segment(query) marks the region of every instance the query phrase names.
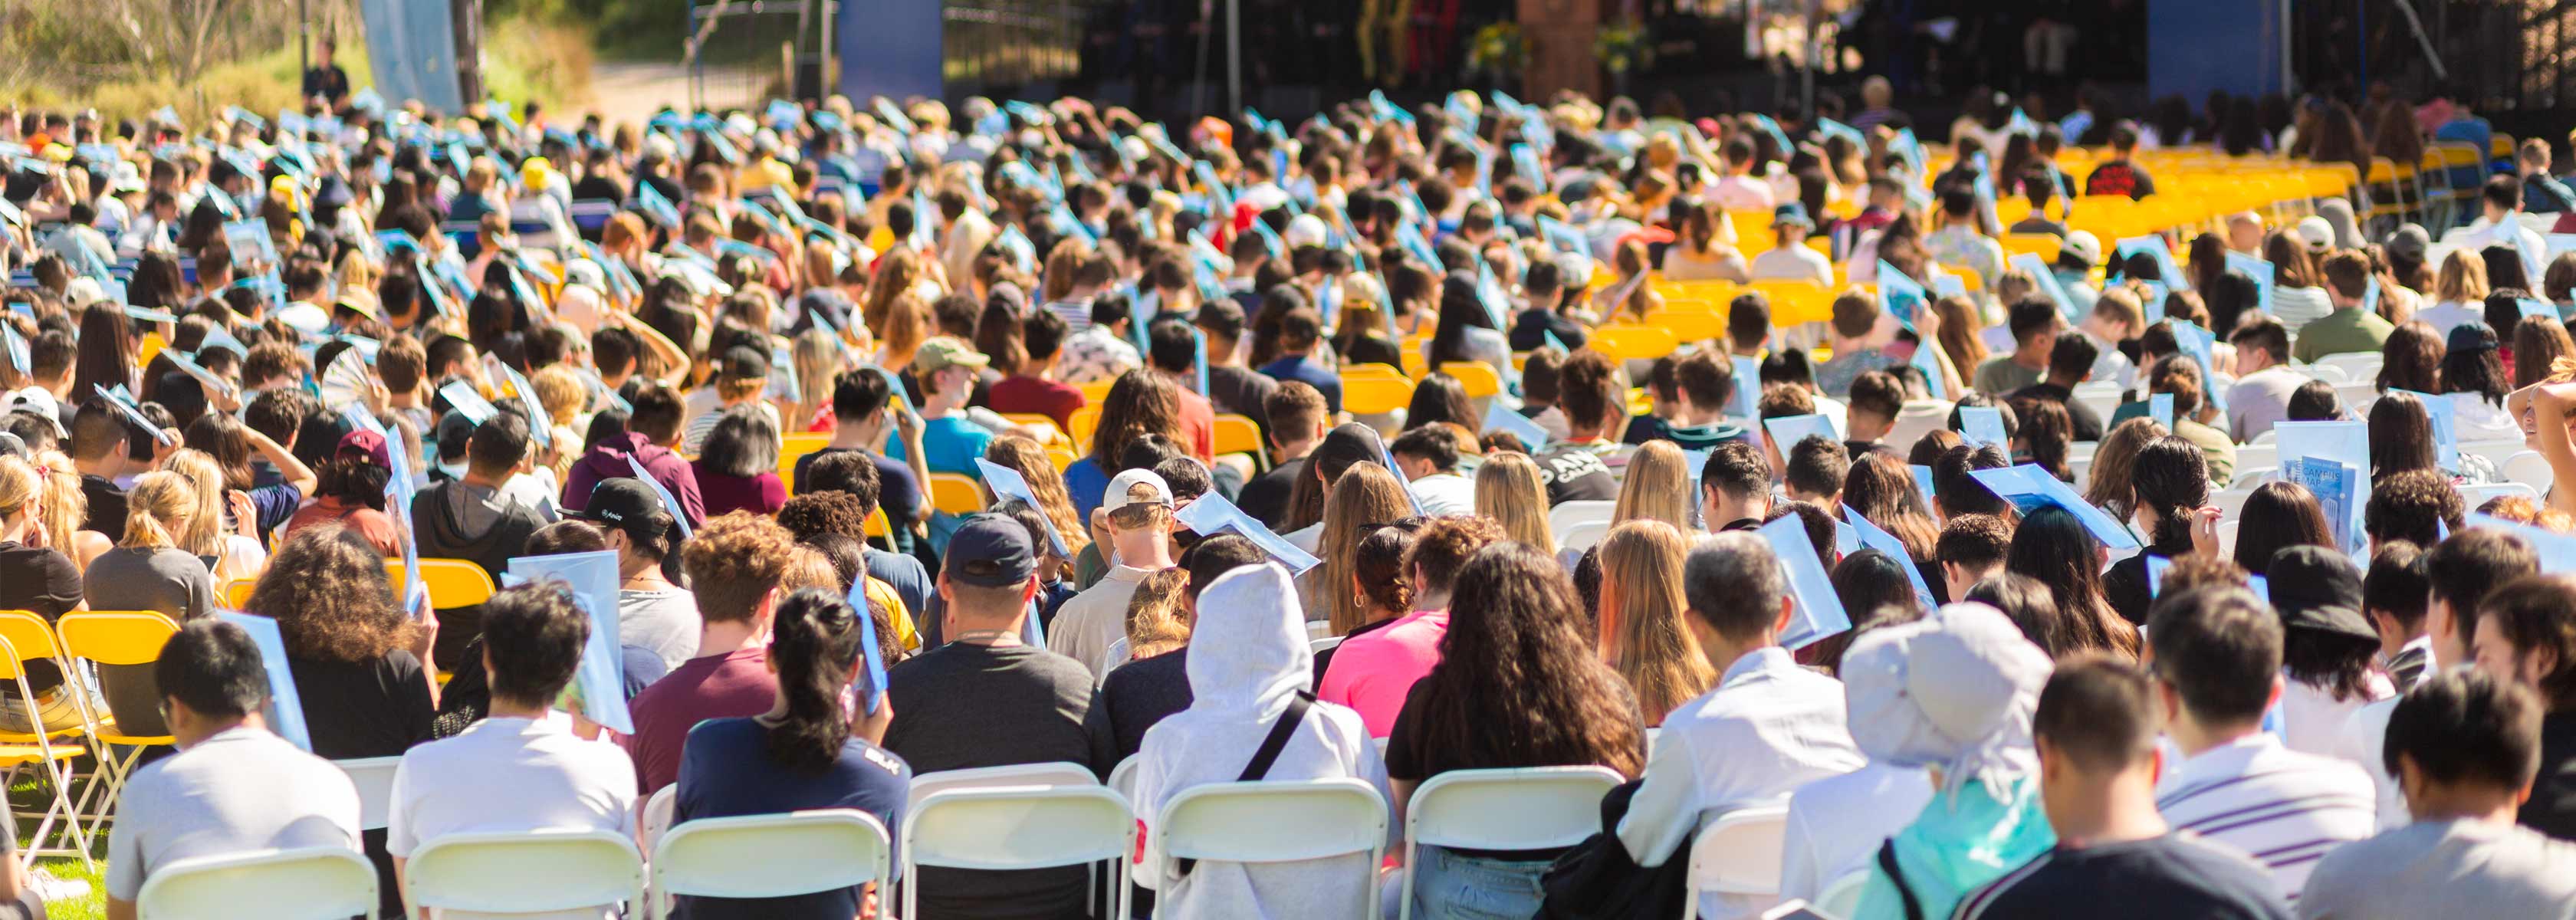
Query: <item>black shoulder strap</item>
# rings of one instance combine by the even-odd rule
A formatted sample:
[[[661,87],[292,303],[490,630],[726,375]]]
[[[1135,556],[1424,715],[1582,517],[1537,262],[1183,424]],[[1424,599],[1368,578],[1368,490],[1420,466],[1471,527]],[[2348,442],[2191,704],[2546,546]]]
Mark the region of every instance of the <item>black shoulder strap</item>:
[[[1900,868],[1890,840],[1882,844],[1876,855],[1877,865],[1889,878],[1901,900],[1906,920],[1924,920],[1921,906],[1908,885]]]
[[[1287,707],[1274,723],[1267,735],[1248,763],[1238,782],[1260,781],[1264,778],[1308,712],[1312,698],[1307,692],[1301,690],[1292,697]]]
[[[1302,690],[1293,695],[1287,707],[1274,722],[1270,730],[1238,778],[1237,782],[1255,782],[1263,779],[1309,711],[1313,696]],[[1196,860],[1186,858],[1178,860],[1178,873],[1185,878],[1194,868]]]

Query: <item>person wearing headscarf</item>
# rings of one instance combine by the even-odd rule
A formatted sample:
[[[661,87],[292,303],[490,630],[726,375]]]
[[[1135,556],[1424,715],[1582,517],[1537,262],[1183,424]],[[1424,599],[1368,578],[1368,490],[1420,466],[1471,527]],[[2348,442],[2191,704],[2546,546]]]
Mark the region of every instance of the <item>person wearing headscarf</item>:
[[[2056,838],[2042,808],[2031,719],[2053,664],[2004,614],[1982,604],[1951,604],[1918,622],[1869,631],[1847,650],[1840,673],[1846,689],[1849,728],[1856,744],[1873,762],[1926,768],[1933,782],[1930,802],[1885,844],[1888,856],[1874,856],[1854,920],[1903,920],[1909,916],[1946,917],[1965,894],[2055,847]]]
[[[1289,573],[1274,563],[1234,569],[1203,589],[1186,672],[1193,697],[1189,707],[1149,728],[1139,749],[1133,799],[1137,812],[1150,826],[1173,799],[1192,787],[1238,781],[1279,720],[1298,714],[1290,706],[1312,685],[1312,657]],[[1137,863],[1138,882],[1155,891],[1169,916],[1251,919],[1364,916],[1371,867],[1363,854],[1284,863],[1197,862],[1186,874],[1174,874],[1159,849],[1159,835],[1148,834],[1145,858]],[[1386,769],[1359,715],[1349,708],[1307,697],[1301,719],[1260,781],[1359,779],[1392,802]],[[1390,846],[1398,827],[1389,813]]]
[[[2343,198],[2331,198],[2318,205],[2318,216],[2322,217],[2332,230],[2334,248],[2338,250],[2363,248],[2366,242],[2359,229],[2351,203]]]

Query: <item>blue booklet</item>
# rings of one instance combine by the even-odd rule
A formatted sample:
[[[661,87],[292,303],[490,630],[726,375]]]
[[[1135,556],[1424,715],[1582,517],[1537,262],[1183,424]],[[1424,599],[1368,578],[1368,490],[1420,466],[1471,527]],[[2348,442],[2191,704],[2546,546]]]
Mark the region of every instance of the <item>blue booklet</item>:
[[[2025,515],[2052,504],[2072,513],[2093,537],[2114,551],[2136,550],[2142,547],[2129,529],[2106,512],[2088,502],[2070,486],[2034,463],[2006,468],[1973,470],[1971,476]]]
[[[1789,629],[1777,638],[1783,647],[1794,650],[1851,629],[1851,622],[1799,517],[1793,513],[1772,521],[1755,531],[1769,543],[1784,571],[1794,606]]]
[[[590,619],[591,628],[570,692],[581,713],[592,722],[629,736],[635,731],[624,693],[618,621],[619,577],[617,552],[609,550],[511,558],[502,581],[511,585],[536,583],[551,579],[563,581]]]
[[[268,698],[263,705],[263,717],[272,731],[307,752],[312,751],[312,744],[279,626],[275,620],[267,616],[249,612],[217,611],[216,617],[245,629],[259,650],[269,689]]]

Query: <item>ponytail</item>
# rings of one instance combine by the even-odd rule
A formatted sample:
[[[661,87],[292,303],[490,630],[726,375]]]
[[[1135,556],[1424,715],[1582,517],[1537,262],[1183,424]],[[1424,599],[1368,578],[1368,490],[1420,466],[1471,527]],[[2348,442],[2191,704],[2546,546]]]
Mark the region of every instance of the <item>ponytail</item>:
[[[846,601],[827,590],[808,588],[793,592],[778,604],[768,655],[778,674],[778,690],[785,714],[768,725],[767,750],[773,760],[798,772],[821,773],[833,764],[850,735],[849,714],[841,695],[859,664],[862,630],[873,626],[862,622]],[[884,688],[865,688],[863,692],[882,693]]]
[[[179,544],[172,533],[172,522],[181,520],[194,512],[198,500],[197,489],[183,474],[167,471],[157,471],[140,476],[128,494],[128,511],[123,538],[118,546],[152,549],[173,548]]]

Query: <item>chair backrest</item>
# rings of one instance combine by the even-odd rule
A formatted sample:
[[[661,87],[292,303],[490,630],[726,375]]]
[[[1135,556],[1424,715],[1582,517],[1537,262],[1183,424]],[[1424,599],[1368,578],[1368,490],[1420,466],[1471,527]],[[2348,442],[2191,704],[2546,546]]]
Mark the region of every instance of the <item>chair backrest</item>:
[[[961,474],[933,472],[930,476],[929,486],[933,505],[938,510],[952,514],[967,515],[983,510],[986,504],[981,487],[975,479]]]
[[[1813,905],[1819,912],[1832,917],[1856,917],[1860,899],[1869,879],[1869,871],[1863,870],[1849,873],[1830,882],[1813,901]]]
[[[170,863],[146,879],[137,896],[139,915],[157,920],[223,920],[242,916],[246,905],[258,904],[257,915],[276,920],[335,920],[360,915],[374,917],[379,901],[376,871],[366,858],[351,849],[316,847],[185,859]]]
[[[67,653],[73,657],[102,664],[121,665],[149,664],[156,661],[162,647],[178,629],[177,623],[166,615],[151,611],[75,611],[64,614],[57,622],[56,628]]]
[[[1098,784],[1096,775],[1083,765],[1061,761],[932,772],[916,775],[911,779],[907,803],[916,808],[929,796],[938,792],[956,789],[1023,787],[1093,786]]]
[[[2462,441],[2455,446],[2462,455],[2483,456],[2500,470],[2516,455],[2532,450],[2521,438],[2470,441]]]
[[[2502,464],[2500,471],[2507,481],[2531,486],[2536,489],[2543,489],[2553,484],[2554,475],[2544,455],[2536,451],[2524,450],[2513,455]]]
[[[478,564],[469,560],[445,558],[422,558],[418,561],[433,607],[440,609],[474,606],[489,600],[496,590],[492,576]],[[407,590],[406,586],[396,585],[396,590]]]
[[[1558,503],[1549,510],[1549,521],[1551,533],[1564,534],[1574,525],[1581,522],[1594,520],[1607,522],[1614,513],[1616,502],[1609,500],[1577,500]]]
[[[1508,769],[1453,770],[1439,774],[1419,787],[1408,804],[1405,835],[1408,845],[1423,844],[1447,847],[1507,850],[1565,847],[1578,843],[1599,829],[1601,798],[1622,781],[1617,773],[1594,765]]]
[[[1493,366],[1478,361],[1452,361],[1441,364],[1437,370],[1458,380],[1467,396],[1473,400],[1494,396],[1501,391],[1502,381]]]
[[[2488,500],[2501,496],[2517,495],[2538,503],[2541,498],[2540,491],[2531,486],[2518,482],[2479,485],[2462,485],[2457,487],[2465,506],[2473,510]]]
[[[879,818],[850,808],[767,815],[692,820],[672,827],[655,845],[650,866],[657,916],[665,914],[673,895],[733,898],[785,897],[876,883],[881,898],[891,894],[891,837]]]
[[[2235,466],[2237,478],[2244,478],[2245,471],[2258,468],[2276,468],[2279,464],[2279,448],[2276,442],[2266,444],[2246,444],[2237,446]]]
[[[424,842],[407,861],[405,874],[410,910],[417,917],[424,908],[499,913],[523,913],[572,910],[608,905],[630,905],[641,897],[644,883],[643,861],[632,840],[614,832],[583,830],[541,830],[447,835]]]
[[[1575,523],[1562,530],[1554,531],[1559,551],[1571,550],[1578,554],[1590,548],[1606,537],[1611,522],[1605,520],[1588,520]]]
[[[1719,816],[1698,832],[1692,846],[1688,873],[1690,892],[1710,891],[1729,894],[1769,894],[1777,891],[1782,857],[1786,810],[1785,806],[1771,805],[1734,809]]]
[[[1238,414],[1227,413],[1215,415],[1213,437],[1214,452],[1218,454],[1247,453],[1258,457],[1265,454],[1264,438],[1257,423],[1248,417]]]
[[[331,762],[348,775],[357,791],[361,811],[360,827],[363,831],[388,827],[392,783],[402,758],[398,756],[337,760]]]
[[[1369,853],[1372,873],[1386,838],[1387,811],[1385,801],[1373,787],[1355,778],[1315,780],[1212,783],[1192,787],[1177,794],[1161,810],[1151,829],[1163,857],[1234,862],[1282,862],[1310,860],[1357,853]],[[1260,833],[1246,833],[1246,828],[1260,828]]]
[[[6,638],[20,662],[37,659],[60,659],[64,656],[57,644],[52,626],[40,615],[28,610],[0,610],[0,638]]]
[[[641,849],[648,852],[656,848],[661,837],[668,831],[674,818],[676,806],[676,782],[661,788],[646,799],[639,808],[638,841]]]
[[[237,610],[244,609],[257,584],[256,578],[235,578],[225,582],[221,590],[224,603],[228,609]],[[395,585],[400,585],[400,575],[393,575]]]
[[[1329,635],[1310,640],[1310,654],[1318,654],[1337,647],[1346,637]]]
[[[1119,762],[1113,769],[1105,786],[1132,802],[1136,779],[1135,775],[1140,766],[1140,755],[1131,754]]]
[[[1126,800],[1106,787],[1096,786],[1015,786],[945,789],[919,800],[903,821],[903,851],[906,868],[917,865],[996,870],[1042,868],[1125,858],[1133,852],[1135,824]]]

